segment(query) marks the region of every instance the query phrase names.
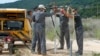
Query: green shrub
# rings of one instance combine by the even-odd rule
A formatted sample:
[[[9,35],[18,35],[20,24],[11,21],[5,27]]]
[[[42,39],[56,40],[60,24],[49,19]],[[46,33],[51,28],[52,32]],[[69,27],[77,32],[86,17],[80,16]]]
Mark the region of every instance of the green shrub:
[[[51,29],[46,32],[46,36],[49,40],[53,40],[55,36],[54,30],[52,29]]]
[[[98,53],[93,53],[93,56],[100,56],[100,53],[96,54]]]
[[[91,31],[92,29],[90,25],[86,23],[83,24],[84,30],[85,31]]]
[[[46,32],[46,36],[49,40],[53,41],[56,36],[58,37],[55,31],[57,30],[58,34],[59,32],[59,28],[56,29],[52,28],[47,31]]]
[[[95,37],[100,40],[100,29],[95,29],[94,34],[95,32]]]

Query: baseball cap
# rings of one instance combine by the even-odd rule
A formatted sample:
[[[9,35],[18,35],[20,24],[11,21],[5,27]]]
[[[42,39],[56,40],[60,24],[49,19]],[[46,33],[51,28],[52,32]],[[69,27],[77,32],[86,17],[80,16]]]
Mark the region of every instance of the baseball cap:
[[[46,9],[44,5],[42,4],[41,4],[37,7],[40,8]]]

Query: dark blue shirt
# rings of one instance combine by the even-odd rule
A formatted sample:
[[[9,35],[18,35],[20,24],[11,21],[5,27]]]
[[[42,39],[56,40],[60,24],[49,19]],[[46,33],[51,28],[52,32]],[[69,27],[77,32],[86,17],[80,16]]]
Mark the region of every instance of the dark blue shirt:
[[[64,27],[64,26],[68,26],[68,21],[69,21],[68,17],[64,16],[60,16],[60,25]]]
[[[78,15],[78,14],[74,16],[75,26],[75,28],[80,27],[82,27],[82,21],[80,15]]]

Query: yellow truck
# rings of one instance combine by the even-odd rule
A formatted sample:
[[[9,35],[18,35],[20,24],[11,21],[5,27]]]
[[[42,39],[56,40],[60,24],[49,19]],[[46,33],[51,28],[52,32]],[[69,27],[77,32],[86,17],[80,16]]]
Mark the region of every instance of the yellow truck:
[[[31,41],[32,33],[32,29],[29,21],[26,17],[26,14],[27,10],[25,9],[9,8],[1,8],[0,11],[0,52],[1,54],[3,50],[9,50],[9,51],[12,55],[14,52],[14,43],[15,41],[19,41],[19,40],[24,42]]]

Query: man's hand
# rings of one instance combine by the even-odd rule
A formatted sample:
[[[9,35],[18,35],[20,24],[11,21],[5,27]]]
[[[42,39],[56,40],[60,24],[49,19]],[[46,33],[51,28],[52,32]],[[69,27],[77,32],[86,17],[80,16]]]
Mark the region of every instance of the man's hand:
[[[60,11],[62,14],[66,14],[66,11],[64,9],[60,9]]]

